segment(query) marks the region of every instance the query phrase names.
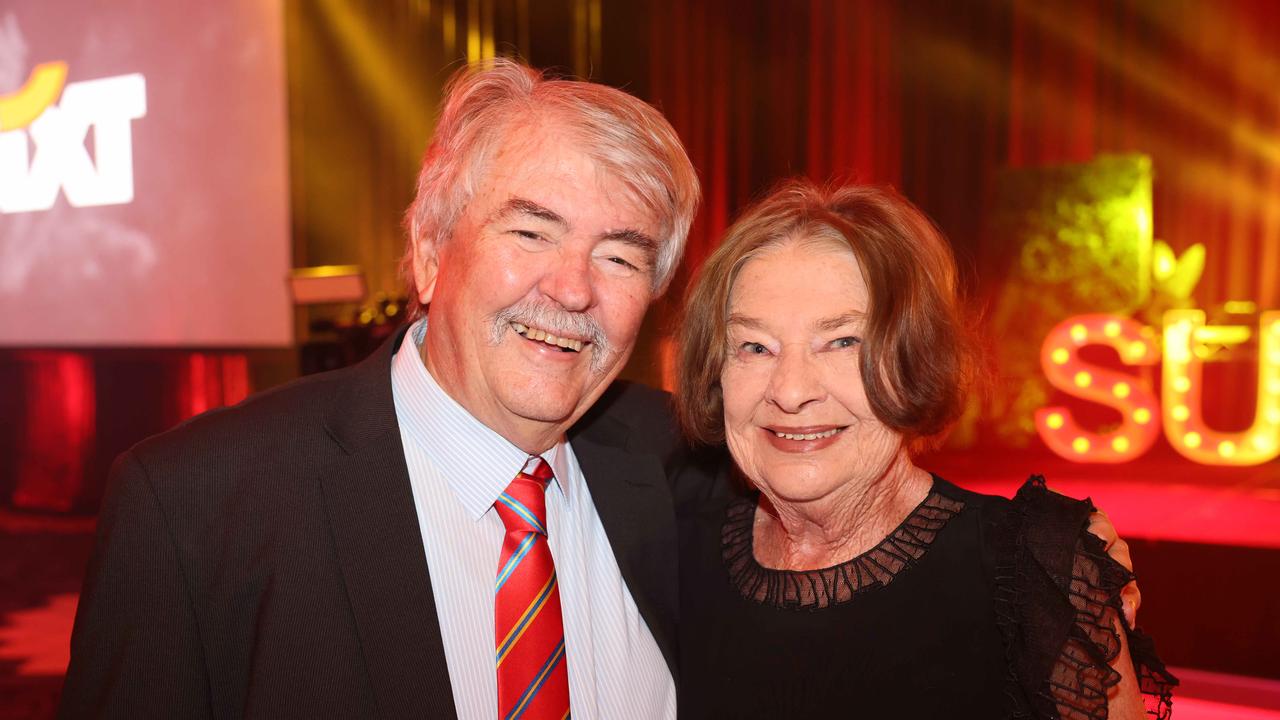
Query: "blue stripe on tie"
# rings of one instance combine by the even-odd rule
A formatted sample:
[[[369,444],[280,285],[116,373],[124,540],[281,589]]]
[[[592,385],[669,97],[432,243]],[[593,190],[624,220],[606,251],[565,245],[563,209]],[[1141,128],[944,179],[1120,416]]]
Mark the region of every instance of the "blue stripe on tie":
[[[562,639],[544,664],[505,720],[518,720],[536,695],[564,654],[564,640]]]
[[[505,492],[497,499],[522,518],[544,536],[548,533],[536,516],[517,500]]]
[[[556,576],[553,571],[551,576],[539,594],[526,610],[524,614],[516,626],[511,629],[505,639],[502,646],[498,647],[496,653],[497,663],[500,665],[514,645],[522,635],[524,630],[538,615],[557,586]]]
[[[496,590],[500,590],[508,579],[512,576],[522,560],[529,551],[538,536],[533,533],[529,533],[521,543],[498,574],[496,584]]]

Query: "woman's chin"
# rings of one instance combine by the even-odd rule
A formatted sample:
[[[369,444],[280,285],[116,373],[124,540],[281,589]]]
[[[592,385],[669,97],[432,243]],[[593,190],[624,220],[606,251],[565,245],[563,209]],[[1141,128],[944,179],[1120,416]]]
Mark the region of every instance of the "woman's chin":
[[[760,485],[762,492],[774,502],[782,502],[795,505],[812,503],[831,496],[839,487],[841,483],[823,478],[792,478],[779,482],[770,482]]]

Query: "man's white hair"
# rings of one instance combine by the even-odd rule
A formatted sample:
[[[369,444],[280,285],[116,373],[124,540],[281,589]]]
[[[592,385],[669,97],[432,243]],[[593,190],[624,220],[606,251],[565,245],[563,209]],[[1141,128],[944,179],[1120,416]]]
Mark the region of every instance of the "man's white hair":
[[[606,175],[623,183],[640,206],[653,212],[660,222],[653,283],[655,297],[665,291],[682,256],[701,192],[697,176],[674,129],[656,109],[623,91],[597,83],[551,77],[513,60],[501,58],[460,68],[446,86],[442,109],[418,178],[415,199],[406,212],[407,249],[400,268],[410,294],[410,318],[423,315],[413,271],[413,253],[447,241],[467,205],[476,194],[492,158],[511,131],[532,118],[551,118]]]

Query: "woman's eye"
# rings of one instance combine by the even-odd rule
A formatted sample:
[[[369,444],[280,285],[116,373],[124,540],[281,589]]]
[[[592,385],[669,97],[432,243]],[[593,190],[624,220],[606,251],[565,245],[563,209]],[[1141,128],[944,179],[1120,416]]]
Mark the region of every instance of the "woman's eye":
[[[849,336],[845,337],[842,337],[832,341],[831,346],[835,348],[848,348],[856,346],[861,343],[861,339],[853,336]]]
[[[768,352],[767,348],[762,344],[753,342],[745,342],[740,345],[740,349],[744,354],[760,355]]]

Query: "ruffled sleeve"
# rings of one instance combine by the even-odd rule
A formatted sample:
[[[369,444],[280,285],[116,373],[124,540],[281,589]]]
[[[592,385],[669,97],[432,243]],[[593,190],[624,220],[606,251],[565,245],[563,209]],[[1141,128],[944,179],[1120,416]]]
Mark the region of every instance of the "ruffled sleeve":
[[[990,524],[996,576],[994,585],[997,616],[1010,663],[1010,700],[1015,718],[1047,718],[1069,720],[1100,720],[1107,717],[1107,691],[1120,681],[1120,675],[1109,666],[1122,648],[1116,626],[1125,627],[1128,646],[1149,714],[1161,720],[1170,716],[1171,690],[1178,683],[1155,654],[1151,639],[1139,630],[1128,628],[1121,619],[1120,591],[1134,576],[1107,555],[1102,541],[1087,531],[1092,502],[1078,501],[1046,490],[1043,477],[1033,476]]]

